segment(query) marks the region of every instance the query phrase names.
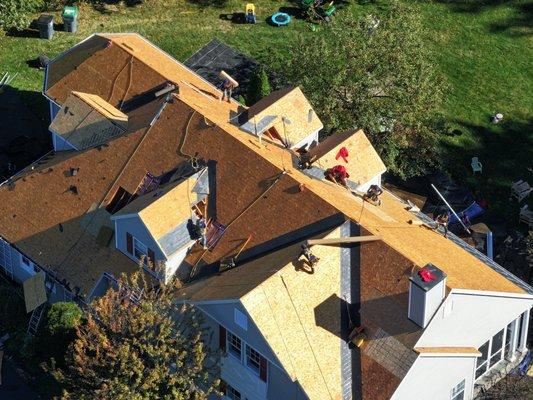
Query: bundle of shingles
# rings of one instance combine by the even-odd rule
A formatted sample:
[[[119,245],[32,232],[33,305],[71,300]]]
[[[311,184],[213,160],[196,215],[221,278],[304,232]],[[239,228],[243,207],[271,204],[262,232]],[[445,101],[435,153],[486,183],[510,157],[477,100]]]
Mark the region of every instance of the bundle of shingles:
[[[9,85],[18,74],[19,73],[16,73],[12,75],[7,72],[6,71],[0,80],[0,93]]]

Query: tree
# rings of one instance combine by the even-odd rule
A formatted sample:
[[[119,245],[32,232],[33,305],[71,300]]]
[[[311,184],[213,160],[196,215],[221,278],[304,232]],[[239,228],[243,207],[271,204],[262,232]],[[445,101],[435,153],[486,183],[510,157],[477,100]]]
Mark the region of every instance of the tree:
[[[75,302],[58,302],[53,304],[47,312],[44,327],[38,334],[38,348],[45,359],[53,358],[61,367],[65,365],[64,359],[65,353],[68,347],[74,340],[76,336],[76,327],[80,325],[83,316],[83,312]]]
[[[16,29],[22,29],[27,27],[30,22],[29,15],[43,7],[43,0],[0,0],[0,27],[6,31],[13,28]]]
[[[336,130],[364,129],[390,170],[404,177],[415,175],[438,163],[438,135],[437,131],[438,111],[442,98],[443,82],[430,60],[429,54],[423,43],[423,32],[418,13],[404,3],[393,3],[381,16],[368,16],[360,20],[354,20],[352,16],[339,14],[334,21],[327,25],[319,35],[299,40],[289,51],[291,56],[287,63],[279,67],[282,74],[295,84],[301,85],[330,133]]]
[[[271,92],[271,88],[268,76],[264,68],[260,67],[255,72],[252,76],[249,85],[248,90],[247,103],[252,105],[263,98],[267,96]]]
[[[167,400],[204,399],[219,384],[215,378],[216,364],[209,360],[209,351],[204,346],[207,332],[202,329],[202,321],[195,309],[189,306],[179,307],[175,304],[172,285],[150,288],[136,273],[129,279],[122,277],[116,289],[111,289],[102,297],[94,301],[84,323],[77,327],[76,338],[66,355],[67,369],[54,369],[54,376],[65,388],[63,399],[90,399],[143,400],[158,399]],[[132,294],[131,288],[141,288],[145,290],[139,301]]]

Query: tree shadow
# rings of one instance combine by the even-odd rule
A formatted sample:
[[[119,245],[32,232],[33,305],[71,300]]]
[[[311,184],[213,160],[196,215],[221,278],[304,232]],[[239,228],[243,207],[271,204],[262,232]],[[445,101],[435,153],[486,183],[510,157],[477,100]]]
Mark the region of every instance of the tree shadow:
[[[517,4],[514,6],[516,10],[516,15],[507,19],[506,21],[494,23],[490,25],[489,31],[492,33],[504,33],[509,36],[516,37],[529,36],[533,35],[533,2],[529,2],[527,3]]]
[[[489,201],[490,207],[495,206],[496,210],[509,217],[514,215],[509,199],[512,182],[522,179],[532,183],[533,177],[533,134],[533,117],[525,121],[505,120],[497,125],[482,126],[463,121],[454,121],[459,125],[471,132],[473,140],[457,142],[445,141],[442,146],[446,163],[450,171],[454,176],[480,191]],[[470,166],[472,157],[478,157],[483,166],[482,174],[473,174]]]
[[[519,2],[515,0],[438,0],[438,3],[444,4],[454,12],[459,13],[468,13],[479,14],[498,7],[509,7],[514,9],[515,15],[491,24],[487,27],[490,33],[504,33],[510,36],[516,37],[533,35],[533,2]]]
[[[89,0],[88,3],[92,4],[93,9],[103,14],[111,14],[116,11],[118,11],[118,7],[122,4],[128,8],[132,8],[143,3],[143,0]]]
[[[222,8],[226,5],[227,1],[228,0],[188,0],[188,2],[199,7],[205,8],[207,7]]]

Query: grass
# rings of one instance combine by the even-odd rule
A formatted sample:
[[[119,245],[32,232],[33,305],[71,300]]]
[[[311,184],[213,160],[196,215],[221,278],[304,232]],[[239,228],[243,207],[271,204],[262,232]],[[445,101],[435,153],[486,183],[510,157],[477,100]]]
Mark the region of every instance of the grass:
[[[447,169],[471,185],[479,189],[500,209],[505,209],[510,182],[519,178],[533,180],[527,169],[533,159],[533,118],[531,114],[533,107],[533,80],[530,73],[533,68],[532,28],[528,25],[532,10],[532,1],[468,0],[440,3],[421,0],[415,4],[426,27],[426,39],[437,66],[447,78],[449,89],[442,111],[450,125],[463,134],[443,138],[442,145]],[[259,24],[253,25],[235,24],[221,17],[222,13],[243,12],[245,2],[233,0],[179,0],[172,2],[161,0],[147,0],[134,6],[118,6],[115,12],[101,12],[86,4],[81,7],[78,34],[58,32],[51,42],[34,38],[8,36],[0,37],[0,71],[20,72],[14,84],[26,102],[31,105],[46,123],[47,106],[35,92],[41,90],[43,73],[27,67],[26,61],[42,53],[53,57],[94,32],[118,32],[135,31],[145,36],[179,60],[183,60],[215,36],[239,50],[263,62],[274,58],[280,63],[290,55],[288,48],[298,35],[321,35],[321,31],[313,32],[309,24],[301,20],[294,20],[287,28],[275,28],[268,25],[264,20],[281,7],[295,7],[290,1],[265,0],[257,4]],[[384,3],[352,3],[338,12],[351,13],[355,19],[385,5]],[[478,156],[483,164],[484,171],[481,178],[473,178],[470,167],[471,156]],[[489,116],[496,112],[504,113],[504,123],[495,126],[489,123]]]

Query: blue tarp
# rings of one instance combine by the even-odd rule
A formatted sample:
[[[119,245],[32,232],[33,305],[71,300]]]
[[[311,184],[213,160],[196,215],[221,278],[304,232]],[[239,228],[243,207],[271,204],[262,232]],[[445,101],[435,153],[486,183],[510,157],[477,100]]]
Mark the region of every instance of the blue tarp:
[[[468,226],[469,222],[476,217],[483,214],[485,211],[478,203],[474,202],[464,210],[458,213],[458,215],[464,223]],[[451,213],[449,224],[451,225],[459,222],[455,215]]]

